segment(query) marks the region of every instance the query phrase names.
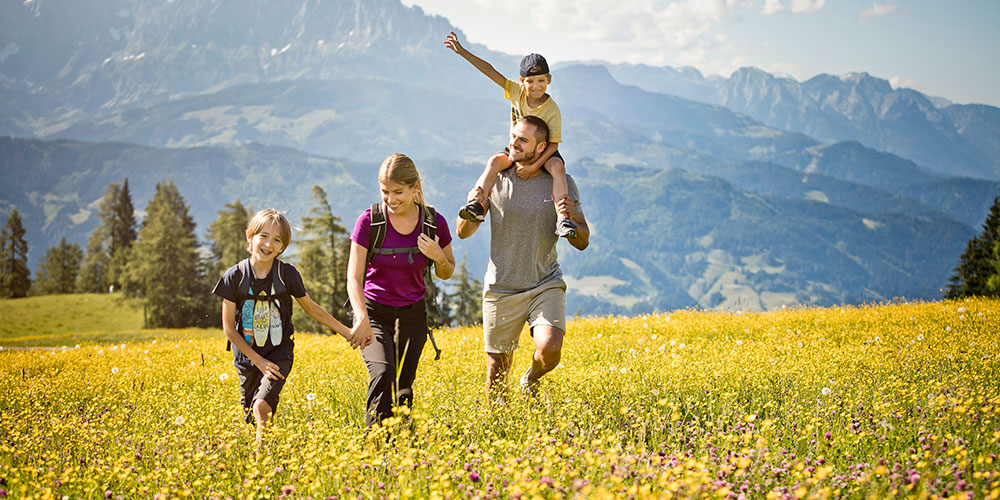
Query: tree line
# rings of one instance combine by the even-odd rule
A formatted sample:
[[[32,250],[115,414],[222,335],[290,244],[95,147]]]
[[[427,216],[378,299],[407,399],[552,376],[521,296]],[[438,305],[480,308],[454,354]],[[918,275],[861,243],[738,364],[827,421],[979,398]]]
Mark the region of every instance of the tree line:
[[[146,328],[221,327],[221,301],[210,292],[225,270],[248,256],[245,234],[246,225],[253,211],[238,199],[224,205],[217,218],[208,225],[203,248],[199,243],[194,222],[187,203],[172,180],[158,183],[141,224],[137,222],[127,178],[123,183],[110,184],[98,205],[98,223],[90,236],[85,250],[63,238],[57,245],[49,249],[39,265],[37,276],[32,281],[27,263],[28,246],[22,220],[16,208],[12,210],[0,236],[0,257],[3,267],[0,279],[0,296],[11,298],[50,294],[119,292],[142,301]],[[343,305],[347,299],[347,262],[350,251],[348,232],[328,202],[326,191],[314,185],[312,197],[315,204],[301,221],[302,227],[293,237],[292,254],[282,255],[298,267],[311,298],[347,325],[351,322]],[[451,280],[450,292],[430,280],[427,293],[437,307],[429,307],[429,324],[433,327],[481,323],[481,281],[469,275],[464,258]],[[322,331],[323,327],[305,315],[297,315],[298,330]]]

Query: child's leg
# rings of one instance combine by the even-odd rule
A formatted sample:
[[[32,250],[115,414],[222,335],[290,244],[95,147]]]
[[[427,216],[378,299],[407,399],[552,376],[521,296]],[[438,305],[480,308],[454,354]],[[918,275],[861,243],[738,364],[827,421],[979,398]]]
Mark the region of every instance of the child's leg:
[[[496,183],[499,172],[511,167],[512,163],[507,156],[501,153],[497,153],[489,159],[480,177],[477,179],[476,186],[479,190],[476,194],[476,198],[471,198],[467,201],[477,201],[483,204]]]
[[[545,169],[553,178],[552,197],[554,204],[557,208],[557,214],[559,218],[571,218],[571,214],[567,212],[563,213],[559,213],[558,208],[558,201],[568,196],[568,185],[566,177],[566,172],[564,163],[559,157],[550,157],[543,166]]]

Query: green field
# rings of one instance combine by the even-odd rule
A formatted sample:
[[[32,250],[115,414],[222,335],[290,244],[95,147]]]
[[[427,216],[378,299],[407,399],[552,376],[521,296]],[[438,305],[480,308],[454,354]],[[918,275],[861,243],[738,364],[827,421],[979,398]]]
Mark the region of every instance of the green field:
[[[87,333],[100,341],[65,350],[0,350],[0,490],[16,498],[629,498],[1000,498],[1000,301],[977,300],[737,314],[682,311],[659,315],[582,319],[571,322],[561,365],[544,379],[538,400],[513,392],[503,405],[484,405],[482,339],[479,329],[461,328],[436,332],[444,353],[438,362],[427,347],[415,382],[415,408],[367,435],[363,426],[366,377],[361,359],[338,337],[298,334],[294,368],[262,450],[254,450],[252,429],[241,422],[236,375],[218,330],[190,330]],[[531,350],[522,347],[515,355],[514,375],[524,371]],[[28,344],[19,333],[4,333],[0,345]]]
[[[72,346],[81,342],[114,342],[120,339],[152,339],[158,333],[138,331],[143,327],[143,313],[140,301],[125,298],[120,294],[69,294],[65,295],[51,295],[14,299],[0,299],[0,316],[6,319],[0,326],[0,347],[51,347]]]

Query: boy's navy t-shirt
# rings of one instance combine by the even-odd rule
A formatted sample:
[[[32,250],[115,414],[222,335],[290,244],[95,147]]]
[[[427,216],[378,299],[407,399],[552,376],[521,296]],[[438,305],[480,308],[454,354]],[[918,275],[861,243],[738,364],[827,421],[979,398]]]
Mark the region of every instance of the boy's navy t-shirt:
[[[291,317],[292,297],[299,298],[308,295],[300,274],[293,265],[276,259],[268,276],[260,280],[250,271],[250,288],[249,293],[255,296],[263,289],[266,294],[270,292],[274,277],[280,265],[281,279],[289,296],[281,305],[282,340],[277,346],[273,345],[269,337],[262,346],[257,346],[254,342],[250,342],[251,347],[258,353],[270,360],[292,359],[293,355],[294,341],[293,337],[294,329]],[[239,286],[243,278],[243,274],[238,263],[227,270],[220,279],[213,291],[217,295],[235,303],[239,314],[244,299],[253,302],[252,298],[240,297]],[[239,350],[234,348],[234,355],[237,361],[244,360],[249,361]],[[241,332],[240,324],[236,324],[236,330]]]

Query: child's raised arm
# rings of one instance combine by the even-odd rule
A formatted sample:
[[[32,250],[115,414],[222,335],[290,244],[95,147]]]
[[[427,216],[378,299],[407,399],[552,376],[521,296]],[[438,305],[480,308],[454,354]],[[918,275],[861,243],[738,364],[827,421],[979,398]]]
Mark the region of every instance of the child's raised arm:
[[[450,32],[446,37],[444,45],[468,61],[481,72],[501,87],[505,86],[506,78],[500,73],[488,62],[476,56],[463,47],[459,42],[457,36],[454,32]]]

